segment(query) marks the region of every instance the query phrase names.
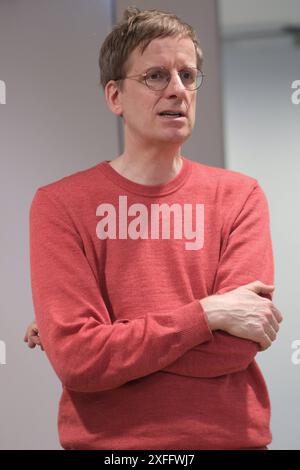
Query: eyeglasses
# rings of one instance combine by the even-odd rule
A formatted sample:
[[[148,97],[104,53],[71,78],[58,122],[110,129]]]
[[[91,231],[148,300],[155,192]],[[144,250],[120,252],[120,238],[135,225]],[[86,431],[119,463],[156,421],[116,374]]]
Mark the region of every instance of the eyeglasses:
[[[171,79],[171,73],[167,68],[163,67],[155,67],[148,70],[142,74],[120,78],[115,80],[116,81],[127,79],[132,79],[144,84],[150,89],[156,91],[161,91],[167,87]],[[202,84],[204,75],[201,70],[194,67],[186,67],[178,72],[181,79],[183,85],[187,90],[192,91],[198,89]]]

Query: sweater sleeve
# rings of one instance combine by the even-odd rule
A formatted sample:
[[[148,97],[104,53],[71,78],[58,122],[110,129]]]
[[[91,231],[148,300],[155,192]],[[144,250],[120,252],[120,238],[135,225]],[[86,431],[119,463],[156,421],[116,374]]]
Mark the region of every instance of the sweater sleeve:
[[[78,392],[96,392],[116,388],[129,381],[151,374],[164,368],[197,344],[211,340],[212,334],[199,301],[195,300],[177,309],[165,313],[141,312],[140,316],[131,320],[119,319],[112,323],[96,277],[85,255],[83,243],[75,224],[62,203],[50,192],[40,187],[34,196],[30,209],[30,267],[32,296],[36,318],[42,342],[47,356],[54,370],[65,387]]]
[[[265,194],[257,182],[256,182],[243,206],[226,231],[221,250],[221,254],[212,294],[221,294],[253,281],[258,280],[270,285],[274,285],[274,268],[272,244],[270,230],[270,221],[268,204]],[[244,370],[250,365],[259,350],[259,345],[255,342],[234,336],[219,330],[213,332],[213,341],[206,343],[200,344],[190,350],[174,362],[166,367],[163,371],[196,377],[215,377]],[[272,294],[262,295],[272,300]]]

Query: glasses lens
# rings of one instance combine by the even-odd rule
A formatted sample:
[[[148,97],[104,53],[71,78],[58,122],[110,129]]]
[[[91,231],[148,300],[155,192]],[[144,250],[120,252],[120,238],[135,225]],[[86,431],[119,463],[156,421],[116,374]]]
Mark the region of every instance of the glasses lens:
[[[153,90],[162,90],[167,87],[170,79],[170,73],[167,69],[158,67],[149,70],[145,75],[145,79],[147,86]],[[182,82],[185,88],[189,90],[194,90],[200,87],[203,79],[203,74],[199,69],[195,68],[187,68],[180,71],[179,74]]]
[[[145,79],[148,86],[148,87],[154,90],[160,90],[164,89],[167,85],[169,80],[170,73],[166,70],[161,68],[154,68],[150,70],[146,73]]]
[[[180,75],[182,82],[186,89],[191,90],[193,90],[197,89],[201,85],[203,76],[201,71],[195,68],[187,68],[189,69],[185,69],[180,72]]]

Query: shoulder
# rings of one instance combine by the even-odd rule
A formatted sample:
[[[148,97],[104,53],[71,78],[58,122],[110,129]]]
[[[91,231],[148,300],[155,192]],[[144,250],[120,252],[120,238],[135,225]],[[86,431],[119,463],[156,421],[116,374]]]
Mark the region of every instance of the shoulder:
[[[101,162],[93,166],[62,177],[47,184],[37,187],[33,200],[33,203],[39,201],[47,202],[62,206],[69,207],[69,208],[79,206],[87,199],[91,190],[101,184],[102,172],[98,169]]]
[[[99,163],[95,165],[86,169],[80,170],[71,174],[64,176],[45,185],[39,187],[38,190],[43,190],[50,194],[57,195],[59,196],[62,192],[64,194],[70,192],[79,192],[87,188],[95,178],[95,176],[101,174],[101,172],[98,172]]]
[[[191,161],[191,164],[193,169],[193,173],[202,178],[209,180],[216,185],[221,185],[228,190],[246,187],[247,188],[252,188],[258,184],[258,181],[253,177],[238,171],[212,166],[197,162]]]
[[[256,188],[260,188],[259,183],[256,178],[239,171],[212,166],[197,162],[192,161],[191,164],[195,183],[205,188],[214,198],[215,202],[219,202],[231,204],[235,202],[243,203]]]

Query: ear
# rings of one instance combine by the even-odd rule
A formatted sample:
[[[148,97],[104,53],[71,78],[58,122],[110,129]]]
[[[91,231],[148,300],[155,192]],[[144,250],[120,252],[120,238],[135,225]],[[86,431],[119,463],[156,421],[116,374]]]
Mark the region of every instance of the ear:
[[[106,84],[104,92],[107,104],[110,110],[115,114],[119,116],[122,116],[122,93],[116,81],[112,80],[111,80]]]

